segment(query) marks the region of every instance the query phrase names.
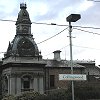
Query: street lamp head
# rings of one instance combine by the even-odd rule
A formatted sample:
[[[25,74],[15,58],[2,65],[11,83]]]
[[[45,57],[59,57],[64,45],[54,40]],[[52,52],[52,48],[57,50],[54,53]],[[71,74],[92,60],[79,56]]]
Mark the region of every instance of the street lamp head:
[[[81,18],[81,15],[79,14],[72,14],[70,15],[66,18],[67,22],[75,22]]]

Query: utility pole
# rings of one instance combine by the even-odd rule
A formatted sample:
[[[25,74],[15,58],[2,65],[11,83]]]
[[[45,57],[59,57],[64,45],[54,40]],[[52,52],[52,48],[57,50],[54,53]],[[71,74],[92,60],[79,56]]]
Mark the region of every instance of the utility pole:
[[[81,18],[80,14],[73,14],[69,15],[66,19],[69,23],[69,34],[70,48],[70,60],[71,72],[72,76],[73,74],[73,62],[72,49],[72,34],[71,36],[72,32],[72,29],[71,22],[75,22]],[[71,81],[72,85],[72,100],[74,100],[74,81],[73,80]]]

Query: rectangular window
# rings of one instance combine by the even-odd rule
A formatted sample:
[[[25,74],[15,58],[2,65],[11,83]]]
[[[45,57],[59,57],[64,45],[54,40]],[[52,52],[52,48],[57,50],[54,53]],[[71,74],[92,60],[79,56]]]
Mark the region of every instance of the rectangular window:
[[[24,81],[24,85],[23,83],[24,87],[23,85],[24,89],[29,89],[30,87],[30,82],[28,81]]]
[[[54,75],[50,75],[50,87],[55,87],[55,76]]]

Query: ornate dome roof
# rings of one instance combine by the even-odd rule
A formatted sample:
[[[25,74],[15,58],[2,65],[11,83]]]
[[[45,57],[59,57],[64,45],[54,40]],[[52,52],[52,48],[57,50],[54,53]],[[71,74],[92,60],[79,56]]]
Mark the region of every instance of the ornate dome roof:
[[[20,4],[20,9],[21,9],[19,13],[18,12],[18,17],[16,23],[16,34],[12,42],[11,43],[10,42],[7,50],[7,54],[6,52],[5,57],[14,56],[16,56],[23,57],[21,56],[26,57],[38,57],[40,56],[39,51],[37,45],[34,40],[33,35],[31,33],[31,23],[28,12],[27,13],[26,7],[27,9],[26,4]]]
[[[31,36],[30,38],[26,36],[27,37],[20,36],[16,36],[12,42],[11,43],[10,42],[7,50],[7,54],[6,52],[5,57],[14,56],[16,56],[23,57],[21,56],[26,57],[30,57],[28,56],[32,57],[39,56],[39,51],[37,46],[33,38]]]

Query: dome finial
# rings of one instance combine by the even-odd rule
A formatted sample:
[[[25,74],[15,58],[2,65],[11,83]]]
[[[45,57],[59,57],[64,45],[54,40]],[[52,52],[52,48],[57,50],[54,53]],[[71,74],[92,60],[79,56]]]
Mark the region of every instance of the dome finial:
[[[20,9],[26,9],[27,8],[26,3],[21,3],[20,5]]]

